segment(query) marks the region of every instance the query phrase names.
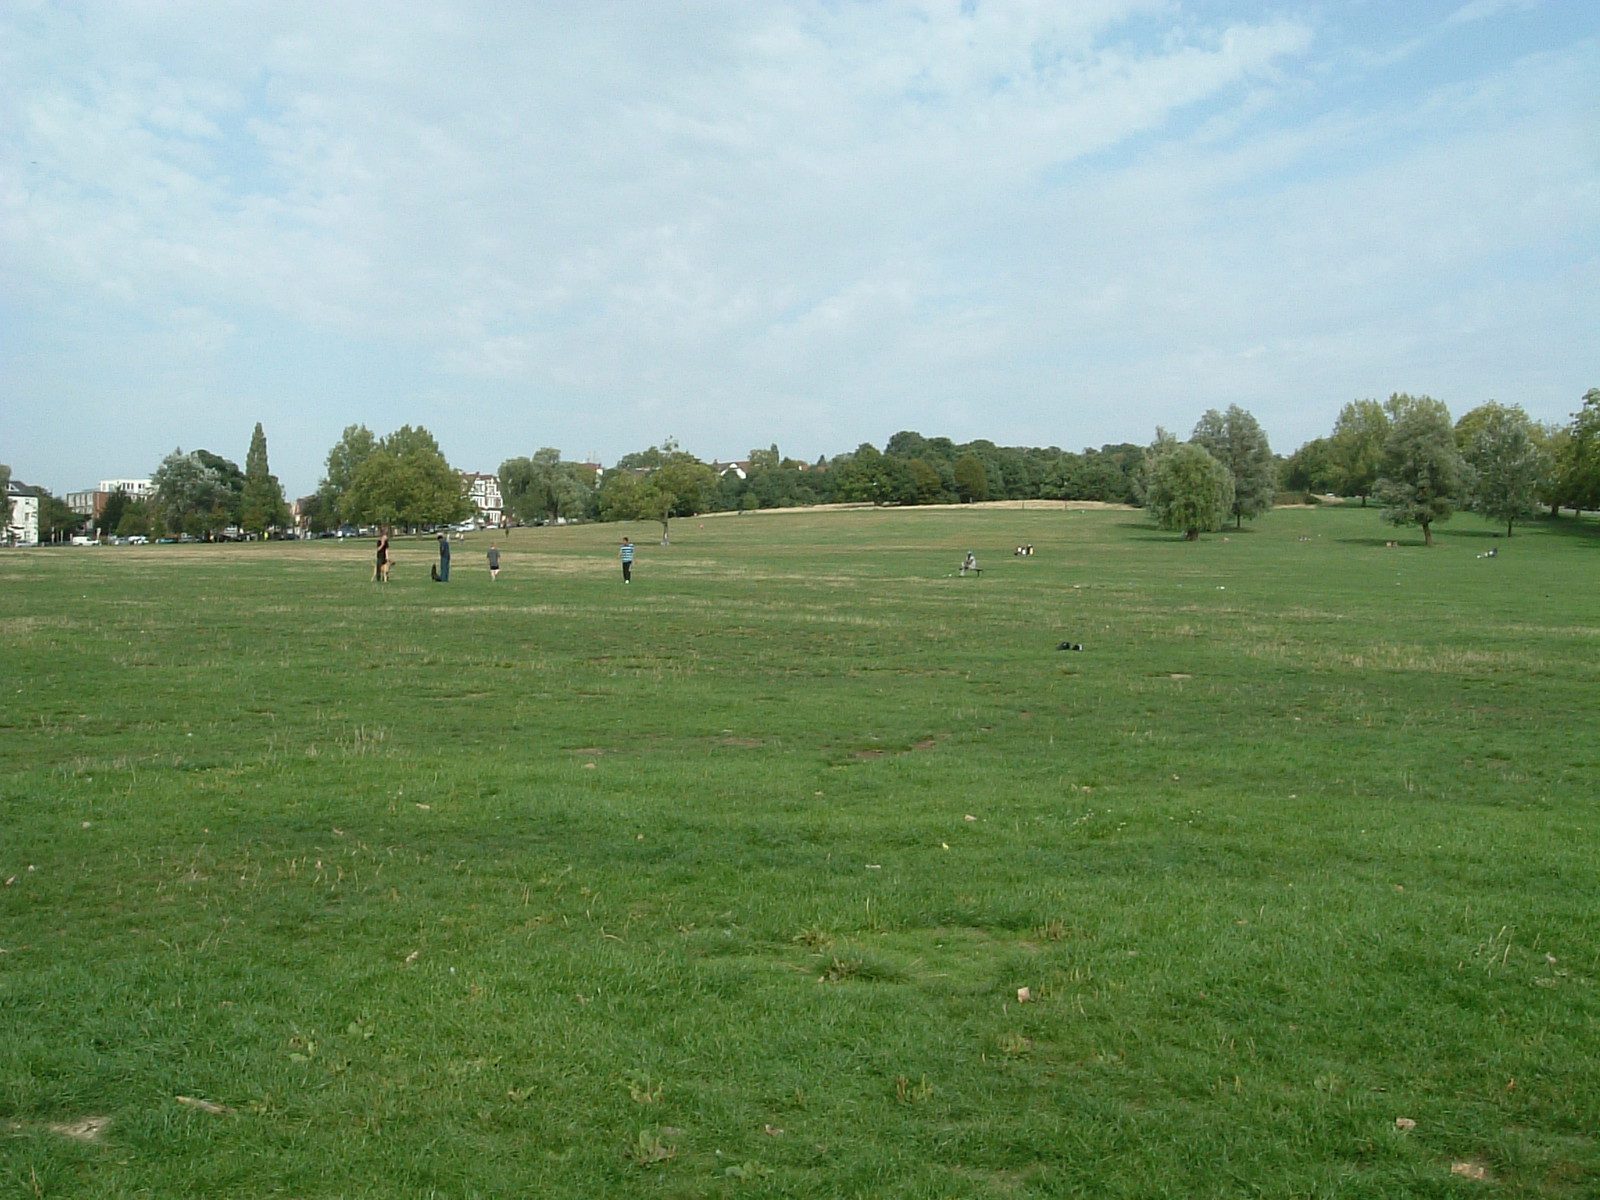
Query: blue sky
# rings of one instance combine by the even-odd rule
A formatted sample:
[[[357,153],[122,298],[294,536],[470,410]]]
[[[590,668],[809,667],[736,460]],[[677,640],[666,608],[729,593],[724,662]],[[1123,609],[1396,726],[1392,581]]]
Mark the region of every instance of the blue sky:
[[[546,445],[608,461],[672,435],[701,457],[735,457],[770,443],[809,460],[899,431],[1071,448],[1189,431],[1204,409],[1238,403],[1255,414],[1282,453],[1328,431],[1345,401],[1403,391],[1434,394],[1459,414],[1491,398],[1563,422],[1600,378],[1600,10],[1589,0],[1291,4],[1109,0],[554,1],[521,7],[483,1],[12,3],[0,8],[0,462],[59,493],[148,472],[176,445],[243,458],[255,422],[265,424],[274,469],[293,495],[310,491],[344,426],[427,425],[459,468],[482,471]]]

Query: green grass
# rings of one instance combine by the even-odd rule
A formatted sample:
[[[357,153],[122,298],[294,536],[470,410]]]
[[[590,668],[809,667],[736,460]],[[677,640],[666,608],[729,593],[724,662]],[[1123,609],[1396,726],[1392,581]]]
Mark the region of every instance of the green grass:
[[[457,549],[449,586],[427,582],[432,542],[400,543],[394,583],[370,584],[370,543],[52,550],[1,556],[0,675],[0,1195],[55,1197],[1449,1197],[1583,1197],[1598,1194],[1600,759],[1593,726],[1600,662],[1595,596],[1600,529],[1567,519],[1499,540],[1471,517],[1441,527],[1430,551],[1358,509],[1279,510],[1243,531],[1184,545],[1130,513],[984,509],[733,516],[676,521],[668,548],[645,525],[516,531],[491,585],[479,536]],[[621,585],[614,544],[622,531],[642,542],[633,585]],[[987,569],[982,579],[948,577],[969,546]]]

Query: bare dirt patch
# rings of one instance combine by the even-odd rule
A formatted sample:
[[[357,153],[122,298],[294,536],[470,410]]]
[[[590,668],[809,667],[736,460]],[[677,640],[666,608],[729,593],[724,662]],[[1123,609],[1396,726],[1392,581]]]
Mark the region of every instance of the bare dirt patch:
[[[88,1143],[98,1142],[112,1121],[109,1116],[92,1116],[73,1123],[52,1124],[47,1127],[52,1133],[78,1141]]]

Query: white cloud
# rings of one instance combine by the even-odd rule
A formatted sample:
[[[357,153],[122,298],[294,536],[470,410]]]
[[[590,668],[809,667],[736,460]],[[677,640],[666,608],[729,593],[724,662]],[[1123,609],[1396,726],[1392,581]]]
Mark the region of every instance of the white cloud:
[[[1489,19],[1507,11],[1527,12],[1535,9],[1539,6],[1540,0],[1471,0],[1450,14],[1446,21],[1446,25],[1461,25]]]
[[[381,5],[242,4],[211,12],[180,3],[37,10],[11,20],[25,52],[4,60],[5,160],[27,165],[0,178],[0,249],[33,331],[64,348],[66,326],[105,331],[99,353],[64,366],[66,350],[38,346],[12,384],[46,389],[52,368],[73,383],[78,410],[117,409],[128,385],[118,359],[143,370],[141,427],[162,426],[160,393],[215,388],[258,407],[237,423],[267,420],[277,470],[303,489],[342,424],[422,421],[477,467],[549,442],[613,455],[675,430],[691,448],[724,455],[778,438],[811,456],[909,427],[958,436],[1072,444],[1143,437],[1169,411],[1314,387],[1345,400],[1354,380],[1467,341],[1493,341],[1480,306],[1451,304],[1500,283],[1502,300],[1523,302],[1546,281],[1532,263],[1594,242],[1596,165],[1578,116],[1595,48],[1581,44],[1410,98],[1337,100],[1317,31],[1297,14],[1200,19],[1174,1],[835,4],[732,0],[709,4]],[[161,429],[158,445],[197,440],[180,429]],[[53,437],[43,421],[0,431]]]

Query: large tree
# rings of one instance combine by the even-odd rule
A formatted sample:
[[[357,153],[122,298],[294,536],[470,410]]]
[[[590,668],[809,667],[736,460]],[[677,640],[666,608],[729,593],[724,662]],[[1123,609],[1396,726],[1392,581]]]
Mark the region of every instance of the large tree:
[[[130,499],[121,513],[115,528],[105,527],[113,535],[123,537],[148,537],[155,531],[149,507],[142,499]]]
[[[338,502],[339,516],[350,524],[410,528],[446,525],[466,518],[474,512],[461,476],[447,461],[432,434],[424,428],[406,425],[383,438],[360,463]]]
[[[1145,504],[1161,529],[1183,532],[1185,540],[1197,540],[1201,532],[1220,529],[1234,509],[1234,482],[1232,472],[1198,442],[1179,444],[1162,441],[1159,436],[1149,465]]]
[[[1398,526],[1417,525],[1423,530],[1425,546],[1433,546],[1432,525],[1452,516],[1466,480],[1466,470],[1455,441],[1450,414],[1443,403],[1426,396],[1417,397],[1397,393],[1388,404],[1393,422],[1386,440],[1373,497],[1383,506],[1383,519]]]
[[[976,454],[968,453],[959,458],[953,465],[953,483],[958,499],[963,503],[983,502],[990,498],[990,487],[988,474],[984,462]]]
[[[917,483],[908,461],[902,458],[885,456],[869,443],[862,443],[853,453],[836,457],[829,469],[836,473],[835,498],[841,501],[870,502],[876,505],[916,504]]]
[[[1330,487],[1334,471],[1331,456],[1332,443],[1330,438],[1316,438],[1304,444],[1283,463],[1280,472],[1280,481],[1286,491],[1313,493],[1326,490]]]
[[[59,542],[73,535],[87,523],[89,517],[74,512],[65,502],[42,487],[33,489],[38,501],[39,539],[43,542]]]
[[[1512,536],[1515,521],[1529,519],[1538,513],[1541,483],[1549,473],[1548,461],[1537,436],[1534,423],[1520,406],[1509,407],[1490,402],[1467,413],[1457,425],[1458,444],[1471,471],[1471,485],[1467,507],[1490,520],[1506,523],[1506,537]],[[1460,435],[1468,433],[1463,447]]]
[[[518,520],[555,522],[558,518],[581,516],[586,510],[594,490],[592,470],[583,464],[562,461],[559,450],[547,447],[539,449],[531,458],[521,457],[508,460],[501,465],[498,475],[503,498],[509,512]]]
[[[1568,432],[1562,466],[1564,502],[1575,510],[1600,510],[1600,388],[1592,388],[1584,395],[1582,408],[1574,415]]]
[[[216,532],[231,521],[233,494],[222,472],[203,457],[216,458],[201,451],[186,453],[179,448],[165,458],[152,476],[155,499],[162,526],[171,533],[203,536]]]
[[[97,534],[103,537],[108,534],[116,535],[117,529],[130,502],[130,497],[123,489],[117,488],[109,494],[97,522]]]
[[[345,494],[350,488],[360,467],[377,450],[377,438],[365,425],[350,425],[345,428],[339,440],[332,448],[327,456],[325,474],[317,492],[323,512],[328,520],[338,520],[340,504]]]
[[[615,468],[608,473],[600,491],[599,502],[602,518],[606,520],[654,520],[662,525],[661,545],[669,544],[669,522],[673,516],[689,516],[705,510],[715,489],[716,476],[707,464],[679,448],[676,442],[670,438],[661,444],[637,455],[626,456],[621,462],[645,460],[641,465]]]
[[[262,536],[269,530],[283,527],[288,523],[289,513],[281,485],[269,468],[266,440],[262,424],[257,422],[246,458],[243,487],[240,499],[239,524],[246,532]]]
[[[1237,405],[1230,405],[1224,414],[1209,409],[1196,425],[1190,441],[1205,447],[1233,476],[1234,494],[1230,512],[1239,527],[1245,519],[1252,519],[1271,508],[1278,484],[1279,466],[1264,431],[1252,414]]]
[[[1349,402],[1339,413],[1329,440],[1328,457],[1329,482],[1339,496],[1360,496],[1364,508],[1375,486],[1386,439],[1391,425],[1390,414],[1381,402],[1367,399]]]

